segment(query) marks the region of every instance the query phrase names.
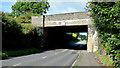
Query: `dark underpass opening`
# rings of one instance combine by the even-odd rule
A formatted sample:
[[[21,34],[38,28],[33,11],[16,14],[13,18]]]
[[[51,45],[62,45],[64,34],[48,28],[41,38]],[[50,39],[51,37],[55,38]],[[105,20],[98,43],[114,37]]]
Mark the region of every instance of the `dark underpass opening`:
[[[44,33],[45,41],[44,48],[45,50],[58,49],[68,49],[83,50],[87,50],[87,38],[88,26],[87,25],[84,25],[80,26],[65,26],[51,27],[45,27],[44,29]]]

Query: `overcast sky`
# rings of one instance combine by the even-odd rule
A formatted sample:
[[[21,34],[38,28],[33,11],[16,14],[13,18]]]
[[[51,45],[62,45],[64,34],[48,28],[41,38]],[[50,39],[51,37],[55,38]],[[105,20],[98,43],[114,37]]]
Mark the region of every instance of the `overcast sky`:
[[[48,0],[49,4],[50,2],[50,7],[48,11],[47,10],[47,14],[55,14],[66,13],[73,12],[86,11],[84,8],[86,8],[86,3],[89,1],[85,0]],[[13,10],[11,9],[12,5],[14,5],[16,1],[17,0],[2,0],[2,5],[0,1],[0,7],[2,7],[2,9],[0,9],[1,10],[5,12],[9,12],[9,13]]]

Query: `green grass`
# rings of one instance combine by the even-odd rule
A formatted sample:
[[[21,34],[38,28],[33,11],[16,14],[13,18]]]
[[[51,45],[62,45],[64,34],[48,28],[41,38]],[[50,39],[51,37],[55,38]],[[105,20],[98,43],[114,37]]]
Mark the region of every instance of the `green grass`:
[[[102,63],[104,63],[110,66],[113,66],[113,61],[106,56],[105,55],[101,55],[101,59]]]
[[[108,66],[113,66],[113,61],[106,55],[101,55],[99,51],[95,51],[94,53],[98,54],[100,58],[100,61]]]
[[[14,50],[4,51],[1,53],[0,54],[3,58],[11,57],[18,56],[25,55],[33,53],[40,52],[41,50],[34,48],[27,48],[29,49],[18,50]]]
[[[82,57],[79,57],[78,62],[80,63],[82,59]]]
[[[99,55],[100,55],[100,52],[98,50],[93,53],[95,53]]]

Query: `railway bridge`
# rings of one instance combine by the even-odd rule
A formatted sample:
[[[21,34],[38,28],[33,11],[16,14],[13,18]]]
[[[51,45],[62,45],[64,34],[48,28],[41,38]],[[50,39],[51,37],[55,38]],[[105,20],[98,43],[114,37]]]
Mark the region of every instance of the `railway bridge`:
[[[62,41],[63,36],[64,36],[63,34],[67,32],[87,32],[87,38],[88,36],[87,43],[87,52],[93,52],[97,50],[98,50],[98,41],[97,32],[95,28],[95,27],[92,26],[92,19],[93,18],[89,17],[90,12],[75,12],[71,13],[57,14],[50,15],[46,15],[32,16],[32,24],[38,26],[40,28],[41,28],[42,31],[44,36],[45,43],[46,45],[50,41],[52,43],[59,44],[59,46],[62,46],[62,44],[58,42]]]

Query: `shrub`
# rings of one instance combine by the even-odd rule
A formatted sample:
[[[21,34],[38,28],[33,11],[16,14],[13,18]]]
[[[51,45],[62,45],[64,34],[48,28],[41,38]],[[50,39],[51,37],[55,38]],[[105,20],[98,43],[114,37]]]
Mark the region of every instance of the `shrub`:
[[[3,47],[2,45],[3,50],[19,49],[23,49],[31,47],[39,47],[41,46],[40,41],[42,44],[41,37],[41,32],[39,28],[35,26],[34,26],[30,23],[18,23],[18,21],[16,21],[16,18],[12,18],[14,17],[7,15],[9,14],[3,13],[2,14],[2,40],[3,44],[2,42]]]
[[[2,39],[3,49],[13,48],[18,46],[20,44],[19,41],[20,41],[23,34],[21,29],[22,29],[21,25],[18,24],[15,19],[7,15],[5,15],[7,14],[2,12]]]
[[[90,15],[94,20],[93,24],[96,28],[97,26],[97,30],[100,41],[100,46],[102,46],[106,52],[106,53],[114,62],[114,66],[118,67],[120,64],[120,2],[90,2],[88,7],[89,9],[90,12],[91,10],[91,15]]]
[[[0,56],[1,54],[3,58],[12,57],[16,56],[20,56],[29,54],[34,53],[42,51],[36,48],[26,48],[28,49],[17,50],[13,50],[3,51],[3,53],[0,53]]]

